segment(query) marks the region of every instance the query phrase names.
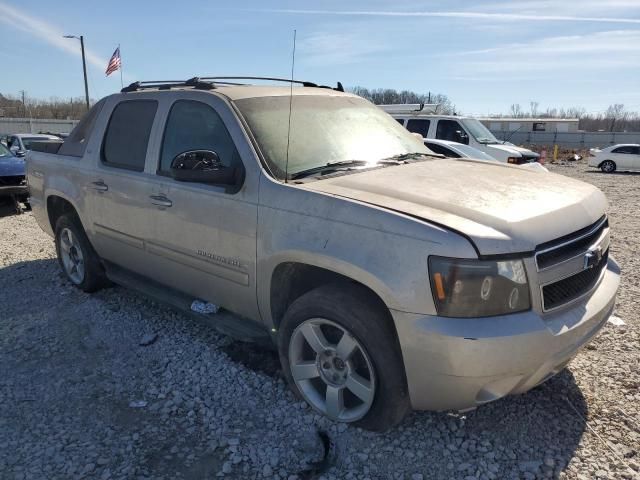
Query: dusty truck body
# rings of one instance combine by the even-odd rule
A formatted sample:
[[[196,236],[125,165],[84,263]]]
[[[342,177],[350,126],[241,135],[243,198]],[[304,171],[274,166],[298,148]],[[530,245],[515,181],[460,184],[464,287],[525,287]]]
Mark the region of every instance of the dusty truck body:
[[[593,186],[554,174],[531,172],[509,165],[440,158],[381,110],[357,96],[327,88],[289,87],[223,85],[204,79],[166,85],[134,85],[97,103],[56,153],[29,152],[27,163],[33,213],[43,229],[55,237],[61,266],[73,284],[92,292],[110,280],[154,293],[175,304],[201,298],[237,314],[226,327],[268,334],[278,348],[284,373],[295,392],[328,417],[380,431],[400,421],[408,409],[468,409],[513,393],[523,393],[556,374],[598,332],[612,311],[619,282],[619,267],[608,254],[609,232],[604,195]]]

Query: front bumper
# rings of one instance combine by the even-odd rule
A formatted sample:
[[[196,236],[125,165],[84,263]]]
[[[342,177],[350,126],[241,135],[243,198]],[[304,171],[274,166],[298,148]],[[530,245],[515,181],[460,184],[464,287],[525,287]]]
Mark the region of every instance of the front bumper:
[[[417,410],[465,410],[516,393],[523,393],[543,382],[563,369],[576,354],[603,327],[613,310],[620,279],[620,269],[613,259],[609,259],[606,270],[595,289],[582,299],[552,313],[545,314],[532,310],[518,314],[481,318],[449,318],[392,311],[402,350],[412,407]]]
[[[17,198],[23,201],[27,199],[29,192],[27,185],[11,185],[9,186],[0,186],[0,197],[12,197]]]

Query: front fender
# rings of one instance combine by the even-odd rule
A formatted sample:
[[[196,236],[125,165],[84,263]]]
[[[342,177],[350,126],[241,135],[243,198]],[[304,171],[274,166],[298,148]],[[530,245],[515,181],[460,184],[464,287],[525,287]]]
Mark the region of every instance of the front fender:
[[[471,244],[464,238],[448,230],[398,213],[339,197],[280,184],[272,184],[262,188],[258,217],[257,248],[257,272],[258,304],[265,323],[273,324],[270,296],[272,289],[271,283],[274,270],[283,262],[294,262],[323,268],[339,274],[365,285],[379,296],[388,308],[405,312],[434,314],[435,310],[428,280],[428,255],[450,256],[455,251],[459,257],[475,258],[476,254]]]

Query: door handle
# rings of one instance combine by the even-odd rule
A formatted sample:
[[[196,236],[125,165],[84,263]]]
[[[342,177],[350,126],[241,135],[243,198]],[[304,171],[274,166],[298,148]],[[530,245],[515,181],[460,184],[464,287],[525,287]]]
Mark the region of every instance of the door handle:
[[[149,198],[151,199],[151,203],[158,206],[165,207],[171,207],[172,205],[172,201],[167,198],[166,196],[162,195],[151,195]]]
[[[103,192],[108,190],[108,185],[107,185],[102,181],[96,181],[91,183],[91,188],[98,191]]]

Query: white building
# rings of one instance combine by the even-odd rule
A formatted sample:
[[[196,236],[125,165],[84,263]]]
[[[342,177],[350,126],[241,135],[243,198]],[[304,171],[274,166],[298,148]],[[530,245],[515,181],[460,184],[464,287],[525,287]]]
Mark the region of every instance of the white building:
[[[495,134],[497,132],[521,132],[525,133],[532,132],[563,133],[578,132],[578,119],[537,118],[478,118],[485,126]]]

